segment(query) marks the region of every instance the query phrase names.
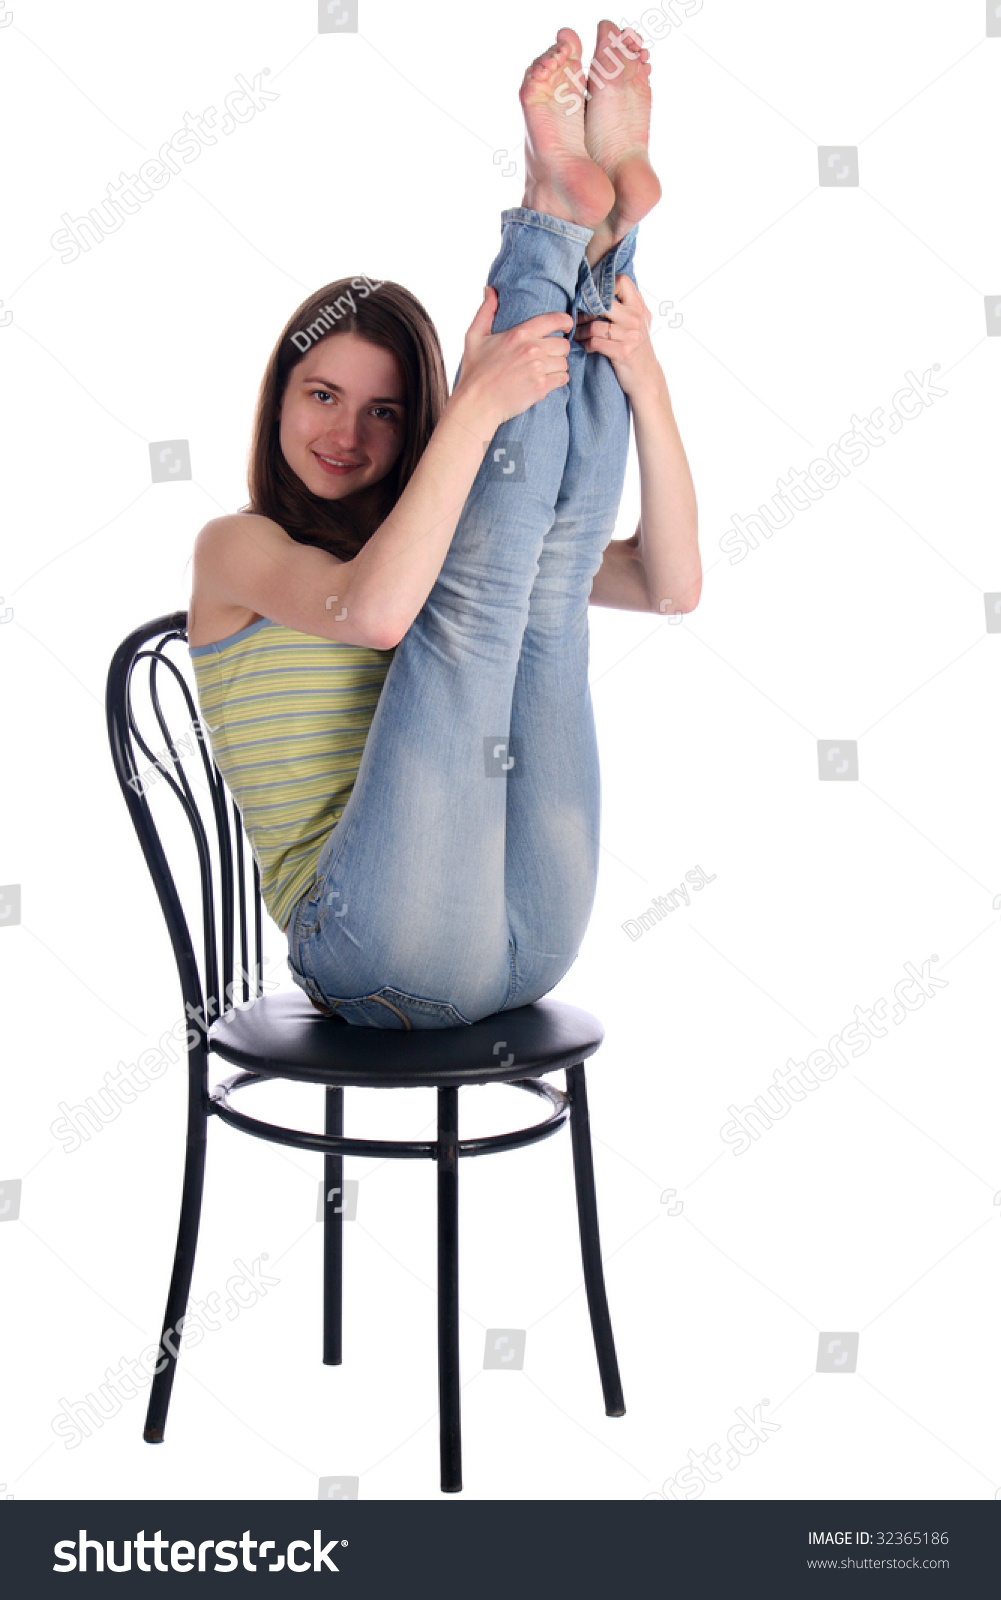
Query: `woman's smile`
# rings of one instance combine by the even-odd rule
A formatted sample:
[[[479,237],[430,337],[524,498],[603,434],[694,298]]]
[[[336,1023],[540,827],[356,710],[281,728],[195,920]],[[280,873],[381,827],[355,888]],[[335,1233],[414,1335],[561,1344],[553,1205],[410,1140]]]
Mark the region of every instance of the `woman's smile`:
[[[364,463],[347,461],[343,459],[322,454],[314,449],[314,454],[323,469],[335,476],[344,476],[351,472],[356,471]]]

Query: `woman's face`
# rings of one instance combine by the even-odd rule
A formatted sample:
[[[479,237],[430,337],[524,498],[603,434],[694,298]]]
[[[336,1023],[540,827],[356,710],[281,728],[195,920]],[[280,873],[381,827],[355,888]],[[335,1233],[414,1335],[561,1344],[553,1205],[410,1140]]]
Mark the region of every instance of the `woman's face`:
[[[292,369],[280,408],[280,446],[289,466],[314,494],[326,499],[338,499],[383,479],[397,460],[405,442],[403,381],[395,355],[354,333],[343,333],[322,340]]]

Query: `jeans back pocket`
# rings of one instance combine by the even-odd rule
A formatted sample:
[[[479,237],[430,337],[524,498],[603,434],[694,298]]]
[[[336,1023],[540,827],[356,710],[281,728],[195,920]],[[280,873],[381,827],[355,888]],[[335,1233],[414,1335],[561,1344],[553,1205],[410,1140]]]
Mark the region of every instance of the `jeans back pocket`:
[[[322,998],[351,1024],[402,1030],[445,1028],[460,1026],[471,1026],[471,1022],[450,1003],[413,995],[390,986],[386,986],[368,995],[341,998],[326,995]]]

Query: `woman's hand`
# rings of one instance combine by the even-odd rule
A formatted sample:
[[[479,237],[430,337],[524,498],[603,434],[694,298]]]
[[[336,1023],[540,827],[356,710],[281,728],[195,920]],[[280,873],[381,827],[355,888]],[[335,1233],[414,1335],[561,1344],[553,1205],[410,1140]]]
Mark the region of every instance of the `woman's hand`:
[[[595,352],[605,355],[613,364],[620,386],[627,395],[633,395],[642,388],[650,388],[664,383],[663,371],[654,353],[649,334],[652,316],[632,279],[625,273],[615,278],[615,298],[610,309],[600,317],[578,318],[574,338],[589,353]]]
[[[483,301],[466,333],[460,374],[452,395],[463,393],[484,407],[484,414],[494,419],[494,427],[521,413],[556,388],[568,384],[569,339],[565,336],[573,327],[572,317],[560,312],[542,313],[496,335],[490,331],[500,301],[496,289],[486,288]]]

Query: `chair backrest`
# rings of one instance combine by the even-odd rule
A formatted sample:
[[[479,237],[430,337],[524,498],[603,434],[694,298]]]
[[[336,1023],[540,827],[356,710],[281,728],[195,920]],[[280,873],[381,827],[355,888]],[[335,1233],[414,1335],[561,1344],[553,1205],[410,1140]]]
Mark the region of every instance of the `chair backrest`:
[[[193,671],[187,651],[187,611],[181,610],[150,621],[129,634],[114,653],[107,678],[106,707],[112,760],[163,911],[178,968],[186,1016],[200,1034],[241,998],[247,1002],[263,992],[262,905],[259,868],[244,830],[241,814],[215,763],[196,702]],[[150,804],[150,791],[163,792],[164,783],[174,793],[191,828],[196,848],[200,890],[202,964],[200,968],[185,911]],[[186,708],[187,726],[172,733],[164,712],[158,672],[179,690],[178,706]],[[242,996],[236,995],[235,931],[238,927]],[[215,839],[219,878],[218,914],[211,832]],[[248,922],[253,916],[253,964],[248,953]],[[140,725],[139,710],[158,748],[152,748]],[[205,1066],[207,1054],[203,1035],[196,1048]],[[157,742],[148,711],[152,711],[163,739]],[[185,758],[190,758],[194,785],[185,769]],[[204,783],[199,776],[195,750],[200,757]],[[141,696],[134,696],[135,679],[140,680]],[[248,878],[248,860],[253,866],[252,882]],[[141,662],[148,662],[148,671],[138,670]]]

